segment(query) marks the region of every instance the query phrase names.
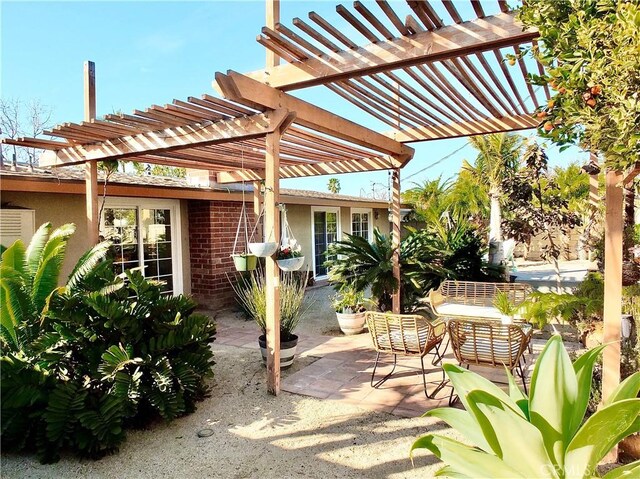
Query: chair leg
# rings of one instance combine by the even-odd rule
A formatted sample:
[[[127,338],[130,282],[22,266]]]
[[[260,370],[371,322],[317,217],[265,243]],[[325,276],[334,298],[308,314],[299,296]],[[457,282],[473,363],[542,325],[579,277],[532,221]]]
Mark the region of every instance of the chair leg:
[[[519,375],[522,381],[525,395],[526,394],[528,394],[526,382],[526,375],[521,361],[519,361],[517,367],[518,370],[519,368]]]
[[[372,372],[370,384],[372,388],[377,388],[381,385],[392,375],[395,370],[397,362],[397,355],[393,354],[394,361],[392,369],[389,373],[379,380],[374,383],[374,378],[378,363],[380,355],[379,351],[376,355],[376,358],[373,371]]]
[[[442,377],[441,381],[436,385],[433,391],[430,394],[427,389],[427,385],[425,376],[424,365],[423,367],[423,380],[424,390],[426,397],[430,399],[434,399],[438,392],[444,388],[449,382],[446,378],[445,374],[444,369],[441,369]],[[421,360],[422,362],[422,357]]]
[[[443,359],[443,355],[446,350],[447,345],[448,347],[448,341],[447,344],[444,349],[442,354],[439,349],[442,344],[443,343],[439,343],[435,348],[435,350],[433,353],[433,359],[431,363],[434,367],[435,366],[440,363],[441,364]]]

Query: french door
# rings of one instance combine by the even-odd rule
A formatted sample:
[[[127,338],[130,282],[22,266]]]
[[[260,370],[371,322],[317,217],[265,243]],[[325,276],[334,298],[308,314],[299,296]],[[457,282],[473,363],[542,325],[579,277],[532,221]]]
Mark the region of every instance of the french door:
[[[179,203],[172,202],[144,200],[107,198],[101,220],[101,237],[112,242],[110,253],[116,273],[120,274],[129,269],[140,268],[146,278],[156,280],[162,283],[162,290],[167,294],[182,294],[181,254],[179,228]]]
[[[314,274],[316,278],[322,278],[327,276],[327,270],[324,264],[327,259],[326,253],[328,246],[338,240],[340,232],[340,212],[339,208],[328,208],[324,209],[316,208],[312,208],[312,225],[314,269]]]

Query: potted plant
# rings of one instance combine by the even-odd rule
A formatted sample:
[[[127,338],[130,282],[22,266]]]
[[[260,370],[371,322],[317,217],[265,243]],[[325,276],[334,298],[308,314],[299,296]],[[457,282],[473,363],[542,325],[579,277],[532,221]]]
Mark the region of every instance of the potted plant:
[[[252,271],[256,269],[257,263],[257,257],[250,253],[243,252],[238,254],[232,254],[231,257],[234,263],[236,270],[240,272]]]
[[[495,295],[493,304],[496,309],[500,312],[502,324],[509,324],[513,323],[514,316],[519,308],[510,300],[508,293],[501,291],[497,291]]]
[[[285,368],[290,366],[293,362],[297,347],[298,337],[294,332],[302,316],[310,304],[305,305],[305,292],[308,276],[308,271],[306,275],[294,276],[294,274],[286,273],[282,276],[280,287],[280,367]],[[266,364],[267,353],[266,340],[266,284],[265,277],[262,271],[256,270],[245,277],[237,283],[232,285],[238,301],[246,312],[256,321],[262,333],[258,339],[262,354],[262,361]]]
[[[286,247],[280,247],[276,254],[276,261],[279,268],[283,271],[298,271],[302,266],[305,259],[300,250],[300,246],[295,243],[291,245],[291,241]]]
[[[346,285],[340,288],[332,300],[332,304],[335,310],[340,329],[346,335],[360,334],[364,329],[365,320],[364,293],[356,290],[353,286]]]
[[[251,242],[247,244],[252,254],[258,257],[268,257],[273,255],[277,251],[278,245],[276,242]]]

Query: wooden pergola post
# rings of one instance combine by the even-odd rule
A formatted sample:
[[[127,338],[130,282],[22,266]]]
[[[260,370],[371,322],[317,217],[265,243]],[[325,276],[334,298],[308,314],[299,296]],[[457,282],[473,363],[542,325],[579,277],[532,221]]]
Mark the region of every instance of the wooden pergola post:
[[[620,382],[620,356],[622,283],[623,227],[623,189],[621,183],[623,177],[621,173],[609,170],[606,174],[606,196],[604,270],[604,343],[609,345],[604,351],[603,360],[603,373],[602,396],[605,401]]]
[[[93,246],[99,242],[99,229],[98,206],[97,161],[85,161],[85,185],[86,205],[87,237]],[[95,63],[87,60],[84,64],[84,119],[87,123],[96,118],[95,72]]]
[[[276,24],[280,22],[280,0],[266,0],[266,26],[274,31]],[[266,49],[266,67],[268,71],[271,68],[279,65],[280,61],[280,57],[273,51],[269,49]]]
[[[280,281],[279,270],[274,256],[266,258],[266,332],[267,354],[267,391],[274,395],[278,395],[280,391]],[[280,218],[278,206],[279,200],[279,173],[281,132],[277,129],[273,132],[266,135],[265,176],[265,189],[264,200],[265,210],[264,221],[265,241],[278,241],[280,230]]]
[[[393,260],[393,276],[398,281],[399,287],[397,291],[393,294],[392,301],[392,309],[393,313],[400,313],[401,307],[401,295],[400,286],[401,282],[400,261],[401,222],[400,208],[401,204],[400,169],[395,168],[392,172],[392,195],[391,202],[392,224],[392,244],[394,249]]]

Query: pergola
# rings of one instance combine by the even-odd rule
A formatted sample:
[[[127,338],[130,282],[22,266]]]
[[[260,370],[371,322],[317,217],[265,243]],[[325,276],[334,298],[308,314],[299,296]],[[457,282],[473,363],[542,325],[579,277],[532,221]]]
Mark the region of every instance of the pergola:
[[[24,138],[2,142],[44,149],[41,166],[86,165],[87,217],[91,238],[98,240],[96,161],[123,159],[216,171],[218,182],[265,181],[265,230],[279,234],[279,178],[392,169],[393,242],[400,245],[400,169],[413,157],[413,150],[406,143],[536,128],[538,122],[531,114],[550,97],[549,89],[535,90],[525,81],[529,73],[543,74],[542,66],[517,55],[522,46],[537,47],[537,31],[524,29],[504,1],[470,1],[461,10],[451,1],[406,1],[407,5],[377,1],[369,7],[357,0],[350,9],[341,5],[335,8],[342,20],[338,25],[311,11],[308,22],[296,17],[291,28],[279,23],[279,0],[267,0],[267,23],[257,41],[267,48],[267,68],[245,75],[230,71],[216,74],[214,86],[225,99],[206,95],[127,114],[108,115],[102,120],[96,119],[93,63],[85,67],[85,121],[79,124],[65,123],[46,133],[63,141]],[[622,182],[634,173],[607,172],[607,200],[605,294],[605,342],[620,340],[622,233]],[[275,395],[279,392],[279,271],[273,258],[266,259],[267,300],[268,390]],[[291,95],[291,91],[321,84],[389,129],[382,134]],[[605,399],[619,381],[619,341],[605,350],[603,392]],[[394,257],[394,274],[400,278],[398,251]],[[400,311],[399,292],[393,298],[393,310]]]

